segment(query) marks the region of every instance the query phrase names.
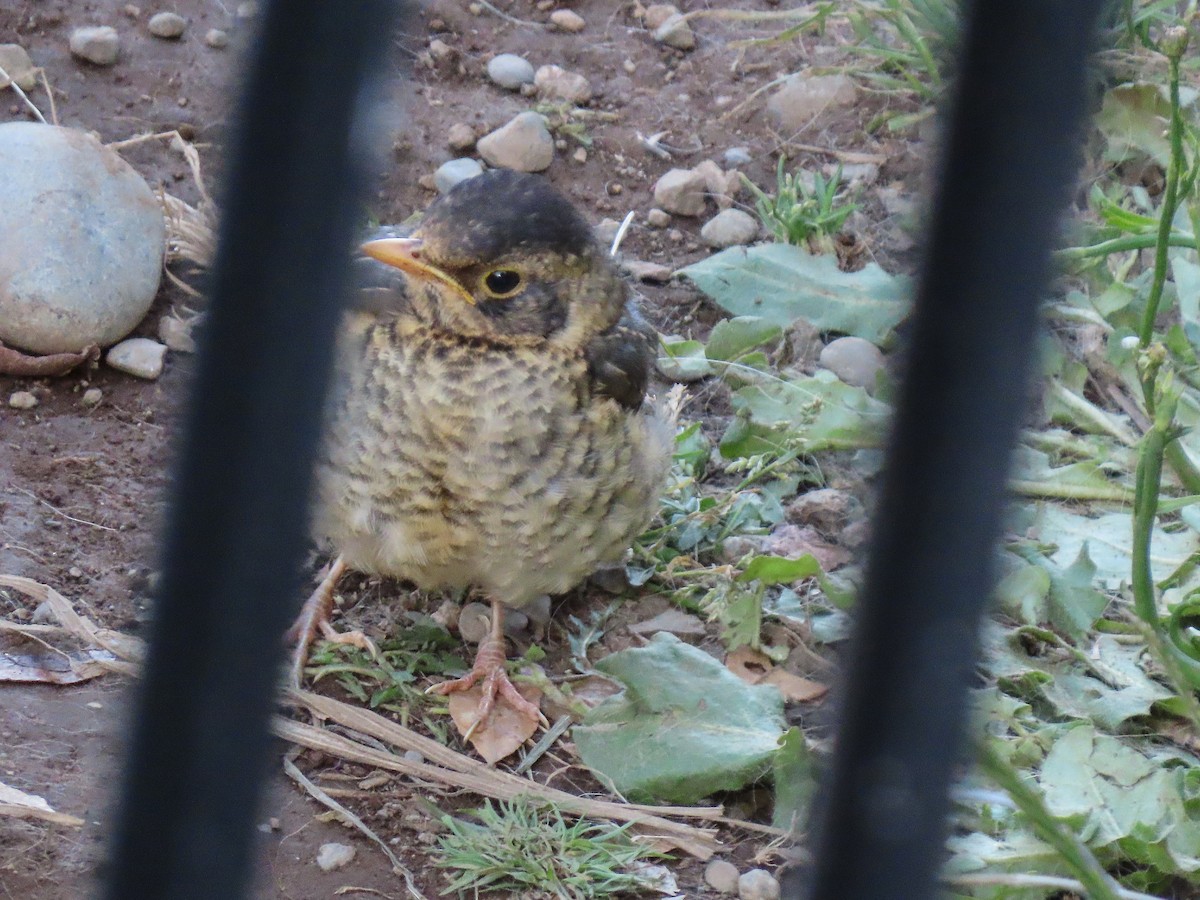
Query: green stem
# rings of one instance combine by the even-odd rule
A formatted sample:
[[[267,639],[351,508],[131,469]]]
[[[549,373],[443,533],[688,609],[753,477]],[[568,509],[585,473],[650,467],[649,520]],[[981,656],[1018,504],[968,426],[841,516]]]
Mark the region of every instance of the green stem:
[[[1063,483],[1052,483],[1015,479],[1009,481],[1009,489],[1013,492],[1027,497],[1071,500],[1128,503],[1134,499],[1134,491],[1119,486],[1109,487]]]
[[[1038,836],[1053,847],[1083,885],[1090,900],[1118,900],[1121,895],[1119,887],[1080,838],[1069,830],[1049,812],[1042,799],[1024,780],[1010,762],[1003,758],[992,744],[985,740],[978,745],[978,760],[983,772],[1009,794],[1017,807],[1029,820]]]
[[[1129,235],[1086,246],[1063,248],[1056,253],[1060,260],[1075,261],[1122,252],[1146,249],[1157,246],[1162,239],[1161,232]],[[1168,246],[1198,249],[1198,244],[1195,234],[1173,230],[1165,237]]]
[[[1140,345],[1144,348],[1150,345],[1153,335],[1153,330],[1166,279],[1169,243],[1173,228],[1181,170],[1184,164],[1183,141],[1183,125],[1180,107],[1179,89],[1180,73],[1180,55],[1173,53],[1169,56],[1169,88],[1171,115],[1169,132],[1171,153],[1167,174],[1165,195],[1160,211],[1153,280],[1139,334]]]
[[[1167,442],[1167,432],[1156,419],[1155,425],[1144,435],[1136,472],[1136,494],[1134,504],[1132,556],[1132,586],[1135,610],[1140,618],[1154,629],[1158,628],[1158,614],[1150,558],[1153,529],[1155,521],[1165,447]]]

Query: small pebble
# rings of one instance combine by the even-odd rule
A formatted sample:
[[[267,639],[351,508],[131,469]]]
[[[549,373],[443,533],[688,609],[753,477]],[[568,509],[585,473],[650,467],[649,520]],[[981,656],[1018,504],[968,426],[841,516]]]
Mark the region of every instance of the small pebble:
[[[148,29],[152,35],[165,39],[178,39],[184,32],[186,25],[185,18],[173,12],[165,11],[154,14],[149,20]]]
[[[33,393],[26,391],[16,391],[11,394],[8,399],[8,404],[10,408],[24,410],[31,409],[38,406],[39,402],[37,398]]]
[[[535,79],[535,71],[531,63],[519,56],[505,53],[495,56],[487,64],[487,75],[493,83],[508,90],[519,90],[524,84],[533,84]]]
[[[229,43],[229,35],[224,30],[213,28],[207,31],[204,36],[204,43],[211,48],[216,49],[223,49],[227,47]]]
[[[540,172],[549,167],[554,157],[554,141],[542,116],[532,110],[519,114],[503,126],[478,140],[476,146],[478,153],[490,166],[526,172]]]
[[[694,217],[701,215],[705,208],[705,192],[707,185],[704,175],[695,171],[675,168],[670,170],[658,179],[653,190],[654,201],[658,207],[668,212],[680,215]]]
[[[695,37],[687,21],[682,14],[677,14],[670,17],[654,30],[652,35],[654,40],[676,49],[687,51],[693,49],[696,45]]]
[[[503,628],[505,634],[511,637],[517,637],[527,632],[530,620],[524,612],[516,609],[506,608],[504,617]]]
[[[652,31],[655,30],[672,17],[680,14],[679,8],[671,4],[654,4],[646,8],[644,16],[644,23],[646,28]]]
[[[614,566],[605,566],[598,569],[590,575],[588,580],[590,584],[612,594],[617,595],[624,593],[630,585],[627,572],[623,564]]]
[[[252,18],[258,15],[259,11],[259,4],[253,0],[247,0],[247,2],[240,3],[236,10],[236,16],[241,19],[245,19]]]
[[[778,129],[793,134],[805,129],[824,113],[853,105],[857,99],[860,90],[849,76],[842,74],[811,76],[798,74],[789,77],[769,99],[766,108],[767,116]]]
[[[459,183],[482,174],[484,168],[476,159],[464,157],[448,161],[440,166],[434,173],[434,184],[437,191],[444,194]]]
[[[141,7],[131,3],[123,6],[123,11],[126,15],[135,20],[141,16]]]
[[[105,358],[106,363],[112,368],[125,373],[149,380],[157,379],[162,373],[167,349],[165,345],[147,338],[136,337],[124,340],[110,348]]]
[[[647,225],[654,228],[665,228],[670,224],[671,220],[670,214],[660,208],[654,207],[647,212],[646,219]]]
[[[103,392],[98,388],[93,387],[86,390],[81,397],[81,401],[82,405],[89,408],[97,406],[103,398]]]
[[[536,71],[534,82],[540,96],[549,99],[560,99],[572,104],[581,105],[586,103],[592,98],[593,92],[590,83],[583,75],[566,70],[556,65],[543,65]]]
[[[622,270],[635,279],[644,282],[664,284],[670,281],[673,275],[673,271],[671,267],[658,263],[633,259],[622,259],[621,264]]]
[[[0,75],[0,89],[6,88],[14,81],[20,89],[29,92],[38,86],[37,70],[25,49],[20,44],[0,44],[0,66],[8,76]]]
[[[458,626],[460,635],[465,642],[477,644],[487,637],[490,627],[490,607],[482,603],[472,602],[464,605],[459,615]]]
[[[187,353],[194,353],[197,348],[193,337],[191,324],[172,315],[164,315],[159,321],[157,333],[160,341],[173,351]]]
[[[560,9],[555,11],[549,16],[550,23],[559,29],[566,32],[575,33],[582,31],[586,27],[586,22],[580,15],[569,9]]]
[[[582,164],[586,162],[588,157],[587,151],[584,147],[580,147],[575,150],[572,158],[577,162]]]
[[[69,48],[72,55],[99,66],[110,66],[116,63],[119,55],[120,44],[118,32],[110,26],[88,26],[74,29],[69,37]]]
[[[447,145],[451,150],[458,151],[467,150],[474,146],[476,138],[473,128],[465,123],[456,123],[449,128],[447,135]]]
[[[419,751],[413,750],[408,750],[403,753],[403,758],[408,761],[420,764],[425,762],[425,758]]]
[[[666,234],[669,240],[674,243],[682,243],[685,239],[685,235],[680,229],[672,229]]]
[[[752,157],[747,147],[730,147],[724,153],[724,160],[727,165],[732,167],[749,165],[752,161]]]
[[[350,863],[356,856],[356,849],[346,844],[332,843],[321,844],[316,857],[316,864],[325,872],[333,871],[341,868]]]
[[[763,869],[753,869],[741,875],[738,881],[738,892],[739,900],[779,900],[781,892],[779,883],[770,873]]]
[[[704,878],[706,884],[721,894],[735,894],[738,889],[739,872],[734,864],[726,860],[712,860],[705,869]]]
[[[701,238],[706,245],[718,249],[751,243],[757,236],[759,231],[759,221],[742,210],[730,208],[720,212],[701,228]]]
[[[530,621],[538,625],[544,625],[549,622],[551,611],[551,597],[547,594],[543,594],[535,598],[523,607],[523,611],[528,617]]]
[[[470,3],[468,6],[468,11],[474,16],[481,16],[484,10],[482,5],[478,3]]]
[[[626,73],[633,74],[637,68],[636,63],[629,59],[623,60],[622,66]]]
[[[51,624],[58,624],[58,618],[49,601],[42,601],[34,610],[31,620],[33,624],[38,624],[42,625]]]
[[[846,336],[832,341],[821,351],[818,362],[821,366],[833,372],[843,383],[873,391],[877,383],[877,375],[884,365],[883,353],[871,342],[855,336]]]
[[[594,232],[600,243],[607,247],[611,245],[620,227],[621,222],[607,217],[600,220],[594,227]]]

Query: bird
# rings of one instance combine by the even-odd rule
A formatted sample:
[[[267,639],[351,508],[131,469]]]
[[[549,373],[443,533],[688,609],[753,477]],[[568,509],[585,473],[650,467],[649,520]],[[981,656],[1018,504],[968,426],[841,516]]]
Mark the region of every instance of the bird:
[[[347,569],[406,580],[425,590],[474,588],[491,603],[491,624],[468,674],[433,688],[444,695],[482,686],[470,734],[500,704],[546,721],[509,681],[502,618],[506,607],[519,609],[541,595],[567,592],[604,564],[616,563],[655,514],[670,465],[675,426],[670,410],[647,395],[658,335],[641,317],[623,279],[580,212],[542,177],[496,168],[460,183],[431,204],[410,236],[373,239],[360,247],[370,273],[337,337],[335,385],[331,392],[316,473],[313,531],[338,554],[294,626],[293,679],[301,673],[309,642],[319,633],[356,643],[358,635],[337,635],[328,623],[334,586]]]

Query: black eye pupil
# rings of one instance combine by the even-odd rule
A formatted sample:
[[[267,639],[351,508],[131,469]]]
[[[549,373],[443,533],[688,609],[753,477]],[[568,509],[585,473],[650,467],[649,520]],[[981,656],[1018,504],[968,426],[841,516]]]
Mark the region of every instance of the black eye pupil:
[[[521,277],[517,272],[510,270],[495,270],[486,276],[485,282],[489,290],[497,294],[507,294],[514,290],[520,285]]]

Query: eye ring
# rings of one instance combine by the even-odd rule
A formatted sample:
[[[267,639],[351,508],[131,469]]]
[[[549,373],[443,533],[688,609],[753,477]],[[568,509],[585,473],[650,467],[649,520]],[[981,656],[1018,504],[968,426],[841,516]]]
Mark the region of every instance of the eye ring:
[[[496,269],[485,274],[482,280],[482,285],[486,293],[494,299],[505,299],[513,296],[523,288],[523,279],[520,273],[511,269]]]

